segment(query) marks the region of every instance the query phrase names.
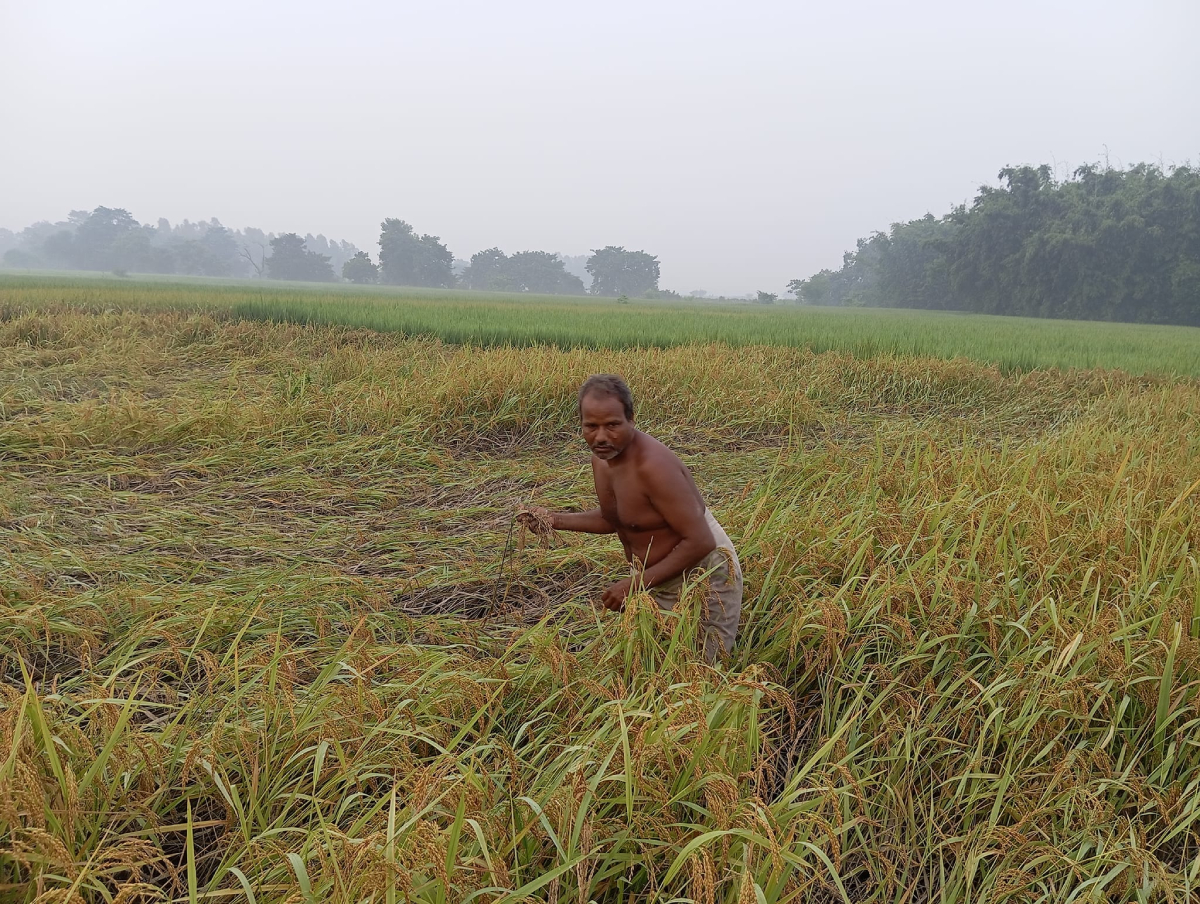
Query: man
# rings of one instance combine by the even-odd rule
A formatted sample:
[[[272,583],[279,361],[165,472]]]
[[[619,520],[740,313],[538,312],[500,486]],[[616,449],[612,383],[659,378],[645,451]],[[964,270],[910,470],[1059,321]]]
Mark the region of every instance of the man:
[[[621,611],[635,579],[664,610],[671,610],[678,601],[685,578],[708,574],[709,592],[702,619],[705,655],[710,663],[730,652],[737,636],[743,587],[741,569],[731,541],[707,508],[691,475],[678,456],[660,442],[635,427],[632,395],[623,378],[613,375],[591,376],[579,389],[578,406],[583,437],[593,452],[591,462],[599,508],[585,512],[539,512],[555,529],[594,533],[617,533],[635,576],[618,581],[606,589],[601,600],[608,610]],[[522,518],[530,522],[538,516],[527,512]]]

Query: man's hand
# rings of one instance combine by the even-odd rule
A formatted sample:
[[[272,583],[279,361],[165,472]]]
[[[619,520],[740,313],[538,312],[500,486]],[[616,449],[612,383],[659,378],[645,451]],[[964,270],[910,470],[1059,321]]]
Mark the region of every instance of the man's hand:
[[[541,531],[554,529],[552,513],[547,508],[536,506],[529,506],[520,511],[517,517],[517,522],[537,534]]]
[[[543,507],[530,506],[522,509],[517,516],[517,523],[532,533],[543,546],[552,544],[556,527],[554,513]]]
[[[623,611],[626,599],[630,591],[631,579],[627,578],[610,585],[602,594],[602,603],[607,610],[618,612]]]

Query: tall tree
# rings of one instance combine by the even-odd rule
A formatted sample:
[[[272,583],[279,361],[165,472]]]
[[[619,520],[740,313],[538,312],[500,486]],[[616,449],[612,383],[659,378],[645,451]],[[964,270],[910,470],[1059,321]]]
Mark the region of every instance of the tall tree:
[[[51,265],[72,268],[78,268],[85,266],[81,261],[81,255],[76,252],[75,239],[74,233],[68,230],[61,230],[45,237],[41,244],[41,250],[43,255]]]
[[[476,290],[509,290],[513,287],[508,282],[507,268],[509,260],[508,256],[496,246],[473,254],[467,267],[462,273],[461,282],[464,287]]]
[[[494,247],[476,253],[462,275],[462,283],[466,288],[544,294],[581,295],[586,293],[581,279],[565,270],[564,262],[557,253],[538,251],[519,252],[510,256]]]
[[[127,233],[138,228],[139,224],[125,209],[98,207],[79,224],[74,233],[67,256],[73,265],[82,269],[110,269],[113,265],[113,247],[117,240]]]
[[[219,276],[231,276],[244,273],[245,269],[239,253],[239,245],[231,231],[217,222],[214,218],[200,240],[208,254],[209,264],[204,275]]]
[[[110,247],[106,264],[110,267],[131,272],[158,273],[168,274],[176,272],[176,257],[169,248],[154,244],[154,230],[150,226],[126,231],[116,239]]]
[[[381,223],[379,264],[383,281],[388,284],[446,288],[454,286],[453,255],[437,236],[416,234],[412,226],[403,220],[388,218]]]
[[[508,260],[508,270],[516,291],[545,294],[580,295],[584,294],[583,282],[576,276],[566,271],[563,260],[555,253],[540,251],[527,251],[513,254]]]
[[[379,268],[365,251],[358,251],[348,260],[342,264],[342,278],[357,284],[374,284],[378,282],[379,276]]]
[[[305,246],[305,240],[295,233],[288,233],[270,240],[271,256],[266,259],[267,274],[272,278],[305,281],[328,282],[335,280],[334,273],[330,265],[328,256],[307,250]]]
[[[602,249],[594,250],[585,267],[592,277],[591,294],[606,296],[640,296],[653,289],[657,289],[660,272],[658,258],[643,251],[628,251],[622,246],[607,246]]]
[[[7,267],[31,269],[37,267],[41,262],[36,256],[19,248],[10,248],[3,254],[3,261]]]

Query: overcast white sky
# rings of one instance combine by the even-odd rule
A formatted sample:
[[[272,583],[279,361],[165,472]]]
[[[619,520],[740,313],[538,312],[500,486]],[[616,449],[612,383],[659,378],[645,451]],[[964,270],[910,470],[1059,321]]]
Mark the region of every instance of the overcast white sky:
[[[219,218],[224,224],[347,238],[375,254],[380,219],[394,215],[442,238],[460,258],[490,245],[579,253],[612,243],[660,255],[663,287],[714,292],[781,291],[788,279],[837,265],[859,235],[969,199],[1006,164],[1057,162],[1061,172],[1109,153],[1113,164],[1200,162],[1200,0],[1085,0],[781,2],[338,2],[0,2],[0,225],[11,229],[98,205],[127,208],[141,221]]]

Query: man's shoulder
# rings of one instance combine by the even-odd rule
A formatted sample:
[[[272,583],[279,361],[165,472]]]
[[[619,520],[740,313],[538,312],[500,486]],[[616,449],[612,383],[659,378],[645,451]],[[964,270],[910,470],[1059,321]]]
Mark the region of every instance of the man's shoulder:
[[[682,462],[678,455],[662,442],[645,432],[640,432],[643,441],[638,460],[639,470],[651,473],[680,466]]]

